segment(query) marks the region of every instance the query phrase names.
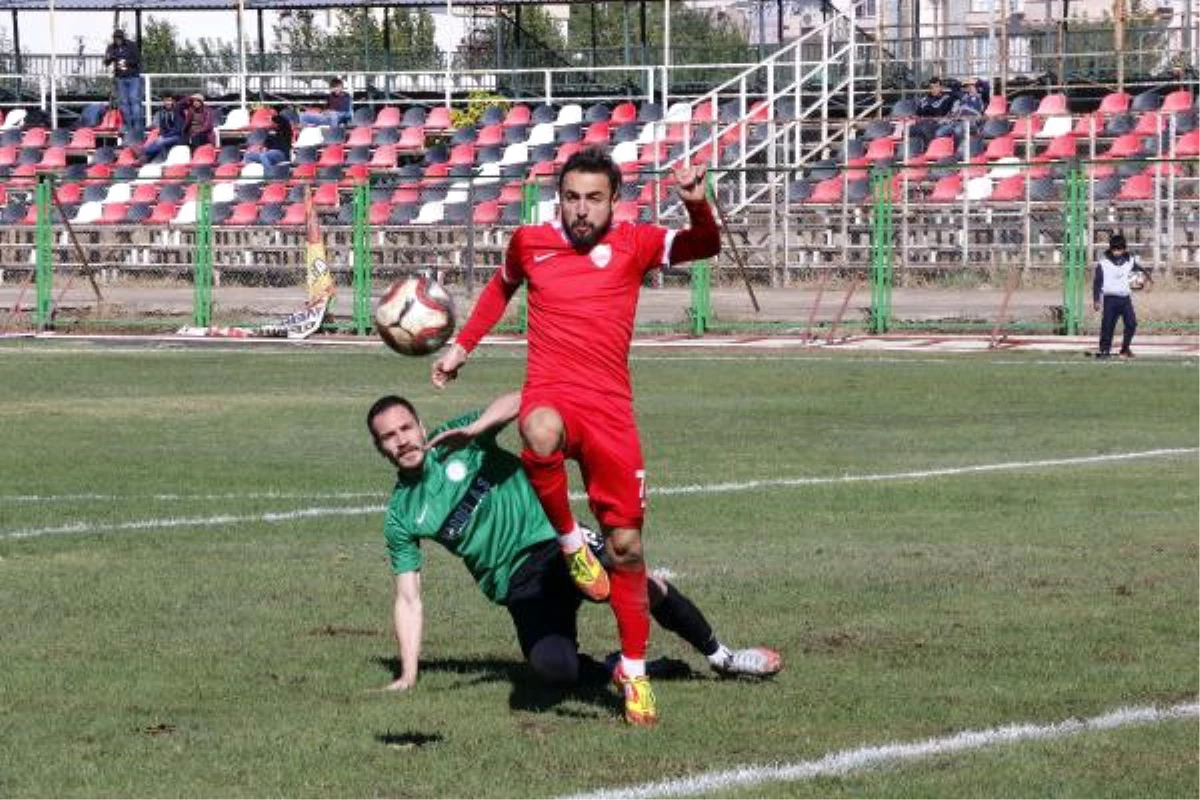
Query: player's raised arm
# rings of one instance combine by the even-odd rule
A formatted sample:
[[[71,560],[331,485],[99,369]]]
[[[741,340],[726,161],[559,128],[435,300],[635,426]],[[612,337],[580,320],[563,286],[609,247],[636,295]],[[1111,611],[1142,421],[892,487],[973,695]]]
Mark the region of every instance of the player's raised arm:
[[[401,668],[400,676],[383,688],[388,691],[402,691],[412,688],[417,680],[423,628],[423,612],[420,573],[415,570],[395,575],[395,593],[393,611],[393,623]]]
[[[674,236],[669,254],[669,262],[673,264],[684,263],[712,257],[720,252],[720,232],[706,196],[706,167],[684,163],[674,169],[673,174],[677,184],[677,192],[689,214],[689,227]]]
[[[460,449],[485,432],[505,426],[517,417],[520,409],[521,396],[519,392],[513,392],[498,397],[470,424],[462,427],[445,430],[430,439],[426,445],[427,449],[439,446],[452,450]]]

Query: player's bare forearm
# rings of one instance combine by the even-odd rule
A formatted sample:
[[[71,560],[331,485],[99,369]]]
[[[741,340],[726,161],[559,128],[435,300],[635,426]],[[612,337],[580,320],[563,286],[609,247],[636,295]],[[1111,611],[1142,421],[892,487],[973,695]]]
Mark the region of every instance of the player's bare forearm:
[[[396,575],[396,591],[393,606],[393,626],[397,642],[400,665],[400,675],[386,686],[385,690],[402,691],[411,688],[416,684],[418,673],[423,624],[423,609],[420,593],[420,582],[419,573],[412,572]]]
[[[431,378],[435,386],[442,389],[451,380],[455,379],[459,370],[466,362],[470,353],[501,318],[510,299],[517,287],[504,281],[501,270],[497,271],[482,291],[471,314],[450,346],[433,364]]]

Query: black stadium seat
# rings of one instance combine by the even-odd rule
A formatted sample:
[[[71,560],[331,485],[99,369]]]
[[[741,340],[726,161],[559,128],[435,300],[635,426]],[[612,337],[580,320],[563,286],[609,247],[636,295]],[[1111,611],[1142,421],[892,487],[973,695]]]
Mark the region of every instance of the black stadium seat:
[[[1161,94],[1154,90],[1149,90],[1134,96],[1131,103],[1130,110],[1135,113],[1139,113],[1158,110],[1162,103],[1163,98]]]
[[[1034,113],[1037,109],[1040,103],[1040,98],[1033,95],[1021,95],[1012,99],[1009,105],[1009,113],[1013,116],[1028,116]]]

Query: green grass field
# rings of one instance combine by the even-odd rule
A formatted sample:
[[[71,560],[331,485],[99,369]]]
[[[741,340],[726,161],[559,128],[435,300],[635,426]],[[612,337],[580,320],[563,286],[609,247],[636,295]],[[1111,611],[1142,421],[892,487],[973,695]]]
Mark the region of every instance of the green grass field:
[[[691,673],[657,683],[662,723],[652,732],[625,727],[615,692],[604,685],[560,693],[538,687],[522,664],[506,612],[485,602],[460,564],[433,547],[424,573],[426,629],[422,680],[409,694],[383,694],[395,653],[389,623],[391,581],[381,537],[381,512],[392,477],[369,443],[361,415],[378,394],[405,392],[433,423],[518,386],[524,362],[520,351],[487,350],[440,396],[427,383],[428,364],[373,349],[161,349],[13,342],[0,345],[0,796],[143,796],[549,796],[609,789],[739,766],[812,761],[836,752],[1023,723],[1044,725],[1136,707],[1195,703],[1198,691],[1198,369],[1194,359],[1098,363],[1066,356],[979,355],[947,357],[636,351],[633,371],[652,494],[646,544],[652,566],[669,569],[731,645],[766,644],[782,651],[787,668],[772,682],[718,681],[683,643],[655,630],[651,653],[686,661]],[[713,790],[714,796],[1022,796],[1197,797],[1197,727],[1192,717],[948,754],[829,776]],[[602,657],[617,644],[608,609],[586,607],[582,649]],[[1136,453],[1142,456],[1104,462],[1088,457]]]

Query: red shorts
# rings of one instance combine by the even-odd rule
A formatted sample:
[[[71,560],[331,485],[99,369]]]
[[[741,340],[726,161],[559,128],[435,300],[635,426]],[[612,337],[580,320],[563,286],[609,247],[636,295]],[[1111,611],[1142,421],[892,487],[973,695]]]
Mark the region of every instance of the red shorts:
[[[568,394],[560,389],[525,389],[522,393],[520,417],[522,421],[531,409],[542,407],[552,407],[563,420],[565,429],[565,455],[579,464],[592,513],[604,528],[642,528],[645,508],[645,471],[638,432],[631,402]]]

